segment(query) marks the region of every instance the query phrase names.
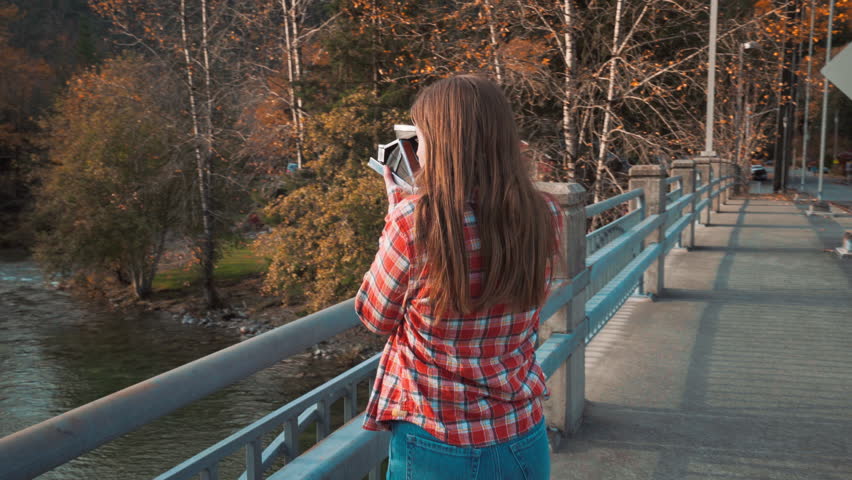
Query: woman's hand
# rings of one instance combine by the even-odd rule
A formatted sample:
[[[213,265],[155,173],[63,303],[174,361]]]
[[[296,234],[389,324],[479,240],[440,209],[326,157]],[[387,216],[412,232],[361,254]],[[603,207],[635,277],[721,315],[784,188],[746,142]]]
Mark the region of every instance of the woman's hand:
[[[385,182],[389,203],[389,213],[392,208],[407,195],[413,194],[413,191],[396,183],[393,177],[392,171],[389,166],[385,166],[383,176]]]

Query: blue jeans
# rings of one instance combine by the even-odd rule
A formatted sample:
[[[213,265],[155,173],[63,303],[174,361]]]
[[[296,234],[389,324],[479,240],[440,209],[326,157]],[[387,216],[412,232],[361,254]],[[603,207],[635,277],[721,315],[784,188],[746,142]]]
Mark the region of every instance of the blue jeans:
[[[397,421],[392,423],[392,433],[389,450],[387,480],[544,480],[550,478],[550,458],[545,424],[543,420],[527,433],[505,442],[482,448],[462,447],[445,444],[420,427],[408,422]]]

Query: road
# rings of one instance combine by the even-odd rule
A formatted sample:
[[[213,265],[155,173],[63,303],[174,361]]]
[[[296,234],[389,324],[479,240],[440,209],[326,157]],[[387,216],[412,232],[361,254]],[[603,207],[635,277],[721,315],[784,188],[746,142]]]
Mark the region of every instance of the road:
[[[841,184],[838,179],[832,178],[825,175],[823,185],[823,199],[827,201],[839,203],[850,206],[852,206],[852,185]],[[792,169],[788,187],[798,190],[806,192],[816,197],[818,188],[818,178],[816,174],[808,172],[805,177],[805,186],[803,190],[801,187],[801,169]],[[750,193],[771,193],[774,174],[774,169],[771,167],[766,167],[769,177],[768,181],[760,182],[751,182],[750,187]]]

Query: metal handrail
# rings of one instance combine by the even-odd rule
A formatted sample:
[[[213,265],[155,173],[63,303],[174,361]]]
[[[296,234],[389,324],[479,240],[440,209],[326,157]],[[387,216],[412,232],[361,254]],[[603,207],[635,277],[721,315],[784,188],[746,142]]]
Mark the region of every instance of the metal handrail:
[[[696,194],[692,193],[680,197],[676,200],[666,205],[666,211],[674,211],[681,210],[692,201]]]
[[[682,197],[683,191],[683,189],[684,188],[680,187],[668,193],[667,192],[666,197],[667,203],[678,199]]]
[[[616,237],[623,234],[642,220],[643,216],[643,212],[640,208],[629,212],[615,220],[591,232],[586,235],[586,242],[587,248],[586,254],[588,258],[613,240],[613,235],[617,233]]]
[[[586,317],[590,327],[586,339],[587,344],[603,327],[607,322],[623,304],[635,288],[636,284],[648,266],[662,254],[662,245],[654,243],[647,247],[624,268],[621,273],[610,281],[607,287],[588,301],[585,309]]]
[[[663,254],[667,254],[674,246],[679,244],[682,231],[696,218],[696,213],[688,213],[680,217],[667,228],[664,241]]]
[[[590,282],[596,283],[599,278],[608,268],[610,262],[617,258],[622,254],[628,251],[640,242],[665,221],[665,215],[651,215],[620,237],[587,259],[587,264],[589,264],[590,276]],[[597,292],[590,292],[593,294]]]
[[[640,189],[636,189],[596,203],[592,204],[585,207],[585,212],[587,219],[595,216],[628,201],[645,196],[644,195],[644,191]]]

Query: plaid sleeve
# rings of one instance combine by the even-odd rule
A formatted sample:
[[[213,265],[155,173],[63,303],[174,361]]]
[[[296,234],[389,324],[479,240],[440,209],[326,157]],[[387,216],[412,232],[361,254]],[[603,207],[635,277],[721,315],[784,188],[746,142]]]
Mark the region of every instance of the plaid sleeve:
[[[398,186],[394,186],[387,189],[388,198],[389,198],[388,216],[385,217],[386,223],[390,218],[390,213],[392,212],[396,205],[400,203],[406,196],[406,192],[402,188]]]
[[[365,275],[361,286],[355,298],[355,309],[364,326],[374,333],[387,335],[393,331],[403,316],[405,297],[408,285],[410,264],[410,246],[407,233],[400,225],[399,218],[391,213],[388,217],[379,245],[379,249],[370,269]]]

